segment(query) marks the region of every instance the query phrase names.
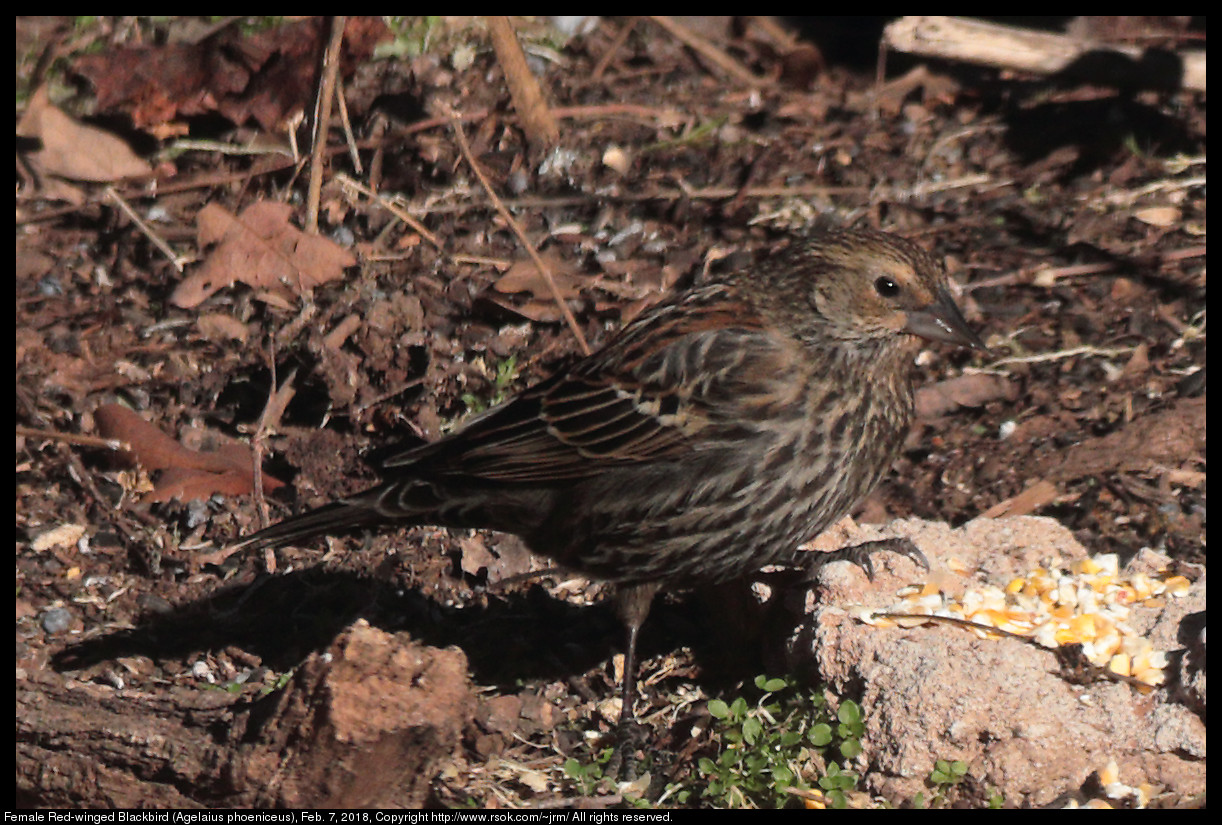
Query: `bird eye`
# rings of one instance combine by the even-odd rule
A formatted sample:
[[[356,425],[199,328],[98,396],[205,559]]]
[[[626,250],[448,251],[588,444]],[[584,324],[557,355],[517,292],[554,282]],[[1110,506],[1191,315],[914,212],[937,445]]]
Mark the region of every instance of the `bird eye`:
[[[874,284],[876,290],[881,296],[889,298],[897,295],[900,291],[899,286],[890,278],[884,276],[877,279]]]

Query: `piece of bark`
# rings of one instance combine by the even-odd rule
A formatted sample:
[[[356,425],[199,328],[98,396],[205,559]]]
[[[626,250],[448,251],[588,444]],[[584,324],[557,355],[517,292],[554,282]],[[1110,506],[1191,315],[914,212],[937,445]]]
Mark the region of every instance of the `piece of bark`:
[[[1071,69],[1076,62],[1092,54],[1113,53],[1136,65],[1145,65],[1147,53],[1140,48],[960,18],[937,16],[906,16],[886,26],[883,38],[885,45],[896,51],[1043,75],[1050,75]],[[1204,50],[1167,54],[1179,61],[1180,87],[1194,91],[1206,92],[1206,56]]]
[[[16,682],[16,807],[92,808],[419,807],[426,801],[433,779],[458,746],[460,733],[475,711],[465,657],[459,650],[427,648],[403,633],[389,634],[371,627],[362,619],[340,634],[327,651],[310,656],[284,688],[261,698],[175,687],[163,692],[125,691],[78,681],[47,670],[33,671]]]
[[[487,23],[498,61],[502,68],[515,108],[522,120],[523,129],[531,145],[541,149],[549,149],[559,143],[559,130],[538,83],[530,69],[509,18],[504,16],[488,16]]]

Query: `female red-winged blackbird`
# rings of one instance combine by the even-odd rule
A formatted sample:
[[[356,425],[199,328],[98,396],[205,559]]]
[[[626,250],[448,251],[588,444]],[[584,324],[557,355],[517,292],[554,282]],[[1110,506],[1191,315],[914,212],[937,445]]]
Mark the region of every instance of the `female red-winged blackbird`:
[[[405,451],[386,462],[384,484],[266,528],[240,542],[239,548],[278,546],[318,534],[423,524],[488,528],[520,535],[533,550],[573,570],[617,584],[617,611],[628,627],[622,719],[633,719],[636,638],[657,589],[725,581],[752,573],[765,565],[793,563],[796,548],[841,518],[879,482],[904,442],[913,409],[910,368],[921,338],[985,349],[952,301],[944,268],[930,254],[906,240],[875,231],[833,231],[797,240],[766,261],[680,293],[641,314],[602,349],[436,442]],[[857,547],[824,557],[869,562]]]

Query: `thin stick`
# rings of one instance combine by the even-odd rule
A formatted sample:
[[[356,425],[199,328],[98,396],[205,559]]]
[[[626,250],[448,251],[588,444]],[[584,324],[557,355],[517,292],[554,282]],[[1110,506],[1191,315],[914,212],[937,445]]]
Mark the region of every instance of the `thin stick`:
[[[316,111],[307,198],[307,212],[304,231],[310,234],[318,234],[318,215],[321,193],[324,152],[339,68],[342,41],[346,20],[346,16],[334,16],[331,22],[331,38],[324,54],[321,84]]]
[[[666,16],[650,16],[650,19],[665,30],[672,36],[711,62],[724,72],[744,85],[751,87],[763,86],[767,80],[754,74],[715,45]]]
[[[515,108],[521,119],[523,129],[529,142],[536,147],[547,148],[555,146],[559,140],[559,131],[555,120],[548,107],[538,83],[529,67],[510,20],[507,16],[487,16],[486,21],[498,60],[506,79]]]
[[[128,448],[125,443],[117,439],[106,439],[93,436],[26,427],[21,425],[15,425],[16,435],[32,438],[40,438],[89,447],[93,447],[114,450],[123,450]]]
[[[594,201],[616,203],[633,203],[653,201],[700,200],[728,200],[743,191],[746,198],[773,198],[852,195],[860,195],[866,192],[865,187],[857,186],[834,187],[802,184],[794,186],[756,186],[741,190],[734,187],[722,186],[685,190],[681,189],[647,192],[631,192],[546,196],[528,196],[501,201],[511,208],[552,208],[587,204]],[[470,203],[432,206],[429,211],[436,214],[446,214],[465,211],[473,207]]]
[[[1005,364],[1018,363],[1044,363],[1082,355],[1112,358],[1133,353],[1137,347],[1105,348],[1090,346],[1079,346],[1060,350],[1029,355],[1004,357],[990,363],[987,367],[992,368]]]
[[[182,262],[169,245],[142,220],[138,216],[126,201],[112,187],[107,186],[104,193],[117,205],[165,256],[179,273],[185,271]]]
[[[975,63],[1002,69],[1047,75],[1073,69],[1075,63],[1088,54],[1110,52],[1122,55],[1135,63],[1143,59],[1142,47],[1099,42],[1081,38],[974,20],[937,16],[905,16],[887,25],[883,35],[883,43],[896,51],[954,61]],[[1206,52],[1202,49],[1172,53],[1181,65],[1182,78],[1180,83],[1183,89],[1206,92]]]
[[[577,340],[582,353],[588,355],[591,351],[585,337],[556,284],[549,268],[529,240],[522,228],[498,196],[475,159],[459,119],[454,118],[451,123],[461,150],[465,158],[498,211],[516,235],[547,284],[558,307]]]
[[[623,25],[606,51],[596,64],[591,76],[592,80],[599,81],[618,52],[626,42],[631,33],[641,18],[637,16],[633,16]]]
[[[336,99],[347,146],[355,172],[359,175],[363,174],[363,168],[359,156],[354,135],[352,130],[346,103],[346,96],[342,84],[336,87]]]
[[[343,173],[339,173],[334,178],[343,185],[351,187],[361,194],[375,201],[397,218],[405,223],[427,240],[440,251],[444,252],[443,244],[437,236],[426,228],[420,221],[376,192]]]

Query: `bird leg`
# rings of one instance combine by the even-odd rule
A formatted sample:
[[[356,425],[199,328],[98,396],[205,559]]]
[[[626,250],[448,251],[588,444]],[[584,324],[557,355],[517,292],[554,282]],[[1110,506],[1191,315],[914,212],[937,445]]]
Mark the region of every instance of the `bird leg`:
[[[647,583],[619,586],[615,596],[615,612],[624,625],[627,631],[624,661],[621,714],[617,725],[616,761],[620,762],[618,772],[622,778],[632,778],[635,751],[641,742],[643,732],[636,721],[634,706],[636,697],[637,659],[636,649],[640,629],[649,614],[653,598],[660,587],[660,583]]]
[[[872,553],[883,551],[895,553],[909,558],[926,571],[930,569],[929,561],[910,539],[902,537],[870,541],[831,552],[811,553],[804,554],[811,559],[805,567],[808,577],[812,577],[820,568],[829,563],[837,561],[848,561],[862,568],[870,580],[874,579],[874,567],[871,557]]]

